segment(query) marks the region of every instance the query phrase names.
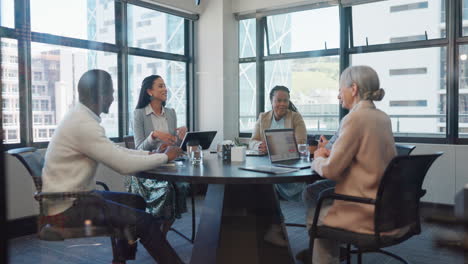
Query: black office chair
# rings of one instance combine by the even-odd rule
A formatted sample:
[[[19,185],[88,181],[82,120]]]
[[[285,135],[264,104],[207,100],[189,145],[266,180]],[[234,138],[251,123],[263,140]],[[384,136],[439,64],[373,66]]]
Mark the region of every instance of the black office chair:
[[[434,154],[406,156],[398,156],[393,159],[388,166],[385,171],[379,186],[376,199],[350,196],[334,193],[333,187],[321,193],[319,199],[315,212],[313,224],[309,232],[310,237],[309,248],[310,255],[313,256],[314,238],[323,238],[332,240],[347,244],[348,252],[347,259],[349,264],[351,259],[349,253],[358,253],[358,263],[362,263],[362,253],[371,252],[378,252],[392,257],[404,263],[409,263],[401,257],[390,252],[380,249],[390,246],[398,244],[421,232],[420,222],[419,207],[420,198],[427,192],[421,188],[427,172],[435,160],[444,153],[439,152]],[[375,205],[374,228],[376,233],[372,234],[364,234],[317,224],[322,204],[325,199],[340,200]],[[401,228],[409,228],[406,232],[397,236],[382,235],[382,233]],[[357,249],[351,251],[351,244]]]
[[[44,165],[44,157],[35,147],[25,147],[8,150],[7,153],[18,159],[28,171],[34,182],[36,190],[34,197],[39,203],[39,211],[38,234],[39,239],[49,241],[62,241],[66,239],[87,237],[110,236],[114,260],[116,256],[116,238],[126,239],[132,242],[136,240],[136,235],[132,228],[124,229],[118,229],[109,225],[103,226],[87,226],[65,227],[63,222],[53,217],[48,217],[43,210],[42,199],[64,199],[90,197],[99,201],[103,199],[91,192],[82,191],[78,192],[54,192],[52,193],[42,192],[42,169]],[[97,181],[96,184],[102,186],[107,192],[109,189],[105,183]]]
[[[417,147],[413,145],[409,145],[395,144],[397,152],[397,155],[400,156],[410,155],[410,153]]]
[[[191,183],[190,185],[190,189],[192,210],[192,229],[191,238],[189,238],[185,235],[176,229],[171,227],[170,230],[174,232],[180,236],[193,244],[196,232],[196,224],[195,203],[195,196],[194,187]],[[123,140],[125,144],[126,148],[132,149],[136,149],[135,148],[134,136],[133,136],[128,135],[123,137]],[[127,176],[124,184],[127,189],[130,183],[130,181],[129,183],[130,176]],[[176,184],[174,183],[172,182],[172,184]],[[176,186],[173,187],[176,188]]]

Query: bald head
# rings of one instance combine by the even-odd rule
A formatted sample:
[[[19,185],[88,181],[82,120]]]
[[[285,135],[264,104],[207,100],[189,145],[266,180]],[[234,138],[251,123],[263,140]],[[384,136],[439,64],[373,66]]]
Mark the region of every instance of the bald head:
[[[83,74],[78,83],[79,101],[90,108],[99,115],[101,112],[108,113],[109,108],[113,101],[113,88],[112,79],[109,73],[106,72],[106,71],[94,69],[86,72]]]

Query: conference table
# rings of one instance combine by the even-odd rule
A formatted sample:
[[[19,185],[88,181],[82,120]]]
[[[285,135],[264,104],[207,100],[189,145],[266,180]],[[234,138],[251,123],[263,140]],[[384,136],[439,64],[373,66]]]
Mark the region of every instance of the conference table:
[[[195,184],[208,184],[208,188],[205,198],[202,212],[195,239],[190,263],[195,264],[266,263],[295,263],[290,247],[278,247],[265,242],[263,238],[273,219],[273,215],[279,212],[274,208],[279,208],[278,199],[273,184],[281,183],[310,182],[321,178],[309,168],[286,174],[270,174],[238,169],[242,166],[270,165],[269,157],[247,157],[245,162],[236,162],[224,161],[215,154],[205,154],[202,165],[192,165],[189,160],[179,161],[174,164],[139,173],[135,176],[143,178],[173,181],[180,181]],[[286,229],[283,222],[281,227],[287,240]]]

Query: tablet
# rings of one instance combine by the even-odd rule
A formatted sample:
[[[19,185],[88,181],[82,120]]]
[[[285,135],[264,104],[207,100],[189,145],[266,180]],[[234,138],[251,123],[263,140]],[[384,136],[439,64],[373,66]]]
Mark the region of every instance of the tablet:
[[[197,132],[187,132],[180,146],[180,147],[183,151],[187,151],[186,146],[187,142],[191,141],[192,140],[198,140],[199,144],[201,145],[202,149],[208,149],[210,146],[217,132],[218,131],[201,131]]]

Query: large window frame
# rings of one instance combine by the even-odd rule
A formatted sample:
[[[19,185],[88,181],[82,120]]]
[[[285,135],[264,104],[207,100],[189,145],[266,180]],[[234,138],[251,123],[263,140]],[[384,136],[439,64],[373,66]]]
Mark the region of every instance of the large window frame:
[[[246,58],[239,58],[239,63],[257,62],[257,81],[256,85],[257,99],[257,115],[265,110],[264,93],[265,89],[264,85],[265,77],[264,62],[269,60],[316,57],[335,55],[339,55],[340,63],[340,72],[350,65],[350,56],[354,54],[361,54],[386,51],[406,50],[437,47],[446,47],[446,92],[447,96],[445,137],[437,137],[407,136],[395,135],[395,141],[400,142],[450,144],[468,144],[468,138],[459,136],[459,112],[458,108],[459,86],[459,46],[468,44],[468,36],[463,36],[462,27],[463,18],[462,9],[462,0],[443,1],[446,27],[446,36],[436,39],[420,40],[360,46],[354,46],[353,33],[352,6],[350,1],[342,1],[339,6],[340,40],[340,49],[330,49],[270,55],[263,55],[265,39],[263,34],[267,30],[266,17],[275,14],[283,14],[323,7],[327,4],[314,4],[277,10],[266,11],[262,13],[237,15],[236,17],[239,21],[245,19],[256,18],[257,37],[256,42],[256,57]],[[346,110],[340,107],[340,120],[347,114]],[[251,133],[238,133],[242,137],[250,137]],[[382,1],[377,0],[373,1],[364,1],[364,3]]]
[[[114,4],[115,26],[115,44],[54,35],[45,33],[31,32],[30,0],[15,0],[15,28],[0,27],[0,39],[15,39],[18,43],[18,72],[23,73],[18,76],[19,101],[20,111],[19,115],[20,123],[20,143],[10,144],[3,143],[6,149],[28,146],[34,146],[40,148],[47,147],[48,142],[34,142],[33,129],[32,98],[31,44],[33,42],[114,53],[117,57],[117,80],[114,80],[114,87],[117,91],[116,103],[118,103],[118,137],[110,138],[115,142],[121,142],[124,136],[129,133],[129,113],[134,109],[129,109],[128,94],[128,57],[133,55],[163,60],[184,62],[186,73],[186,94],[187,98],[186,113],[186,124],[189,129],[194,127],[194,36],[194,23],[200,16],[187,13],[139,0],[115,0]],[[130,4],[184,18],[184,55],[130,47],[127,40],[127,4]]]

